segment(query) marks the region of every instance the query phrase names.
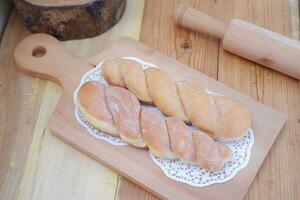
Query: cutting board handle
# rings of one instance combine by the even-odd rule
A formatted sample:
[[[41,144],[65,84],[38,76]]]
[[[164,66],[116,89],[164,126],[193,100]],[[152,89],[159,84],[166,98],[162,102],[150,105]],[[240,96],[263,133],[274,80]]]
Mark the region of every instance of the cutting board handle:
[[[79,73],[74,73],[75,70],[80,71],[85,68],[80,66],[87,66],[87,64],[90,68],[93,67],[83,59],[77,56],[71,52],[65,49],[63,45],[54,37],[46,34],[34,34],[26,38],[18,44],[15,50],[14,55],[16,63],[19,69],[26,74],[30,76],[36,77],[53,81],[59,84],[63,87],[71,82],[74,78],[75,74],[81,74]],[[81,75],[84,73],[82,71]]]

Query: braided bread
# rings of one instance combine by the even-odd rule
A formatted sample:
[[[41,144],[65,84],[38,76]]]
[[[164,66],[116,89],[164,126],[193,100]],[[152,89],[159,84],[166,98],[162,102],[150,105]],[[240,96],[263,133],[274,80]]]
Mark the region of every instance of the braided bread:
[[[185,81],[174,81],[161,69],[152,67],[143,70],[141,64],[133,60],[120,58],[114,58],[104,62],[101,68],[101,72],[103,77],[110,85],[119,86],[127,89],[131,92],[141,101],[147,103],[153,103],[167,116],[175,117],[182,120],[187,123],[192,123],[194,127],[205,132],[215,139],[225,141],[235,140],[241,138],[251,126],[251,115],[243,104],[227,96],[215,95],[211,95],[199,85]]]
[[[177,118],[173,117],[168,117],[165,119],[161,113],[152,110],[148,108],[141,108],[140,104],[136,96],[131,93],[127,90],[123,88],[115,86],[106,86],[96,81],[90,81],[85,83],[80,87],[77,98],[79,109],[82,114],[95,128],[112,135],[121,137],[127,143],[135,147],[142,148],[148,147],[154,155],[161,157],[170,159],[174,158],[178,158],[185,162],[198,165],[207,170],[211,171],[215,171],[223,168],[225,162],[231,158],[231,152],[228,147],[213,140],[206,134],[200,131],[191,131],[185,123]]]

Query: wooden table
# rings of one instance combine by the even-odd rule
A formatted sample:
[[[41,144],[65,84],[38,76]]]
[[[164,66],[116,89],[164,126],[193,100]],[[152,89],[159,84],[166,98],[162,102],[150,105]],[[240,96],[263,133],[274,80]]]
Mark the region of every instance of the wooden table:
[[[110,170],[104,167],[55,138],[45,128],[46,122],[61,92],[60,88],[51,82],[30,78],[17,71],[12,56],[13,49],[21,39],[29,35],[13,12],[1,44],[0,55],[0,199],[153,199],[157,198]],[[275,143],[248,192],[245,199],[300,199],[300,82],[281,74],[223,51],[219,46],[219,41],[214,38],[177,27],[173,23],[170,17],[172,10],[178,1],[166,0],[162,1],[152,0],[141,1],[137,0],[129,0],[124,17],[120,23],[110,31],[101,36],[91,39],[67,42],[63,44],[78,54],[84,56],[92,55],[106,47],[122,35],[129,35],[190,66],[284,113],[288,114],[288,121]],[[190,0],[185,3],[224,21],[229,21],[233,16],[246,20],[296,39],[299,37],[299,17],[297,0],[204,0],[194,1]]]

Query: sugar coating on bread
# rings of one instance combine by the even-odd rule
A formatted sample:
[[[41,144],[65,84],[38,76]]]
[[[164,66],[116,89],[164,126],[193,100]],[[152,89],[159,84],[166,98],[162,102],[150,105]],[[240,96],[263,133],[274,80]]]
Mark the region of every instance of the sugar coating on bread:
[[[231,150],[225,145],[220,143],[216,143],[217,146],[219,150],[219,152],[223,158],[223,161],[224,163],[231,160],[232,154]]]
[[[218,170],[223,167],[225,162],[231,159],[231,150],[226,146],[214,141],[207,135],[199,131],[195,131],[192,133],[185,123],[179,119],[174,117],[168,117],[167,119],[160,113],[147,108],[141,108],[139,102],[135,96],[127,90],[123,88],[114,86],[107,86],[95,81],[89,81],[82,85],[78,93],[78,102],[79,108],[84,117],[95,127],[102,131],[119,136],[130,145],[141,148],[148,146],[151,151],[157,156],[170,159],[178,158],[184,162],[196,164],[207,170],[213,171]],[[224,106],[224,112],[227,112],[225,104]]]
[[[157,68],[149,68],[144,71],[144,72],[146,76],[146,80],[149,92],[149,94],[152,99],[154,103],[165,115],[169,116],[176,117],[186,122],[188,122],[189,121],[186,114],[185,113],[183,106],[178,96],[176,86],[173,80],[171,80],[169,76],[163,71]]]
[[[146,145],[142,137],[141,132],[139,121],[140,109],[140,104],[136,97],[131,93],[127,90],[119,87],[112,86],[106,88],[105,91],[106,101],[111,112],[113,116],[114,122],[116,126],[119,130],[120,136],[124,141],[134,146],[139,147],[145,147]]]
[[[102,62],[101,70],[101,74],[105,79],[108,83],[110,85],[117,86],[125,88],[126,86],[122,76],[120,72],[119,67],[124,61],[124,59],[122,58],[116,57],[118,58],[114,58],[107,60],[103,63]]]
[[[251,117],[250,113],[243,104],[229,97],[212,95],[198,84],[185,81],[180,81],[172,80],[161,68],[151,67],[143,70],[142,65],[136,61],[124,58],[115,58],[104,63],[102,75],[110,85],[117,85],[121,87],[126,88],[130,91],[140,100],[147,103],[154,103],[167,117],[175,117],[187,123],[192,123],[198,129],[205,132],[215,139],[225,141],[236,140],[244,136],[251,125]]]
[[[219,148],[215,142],[206,134],[200,131],[193,131],[192,135],[193,137],[193,141],[195,142],[196,150],[196,163],[203,167],[205,169],[209,171],[217,171],[223,168],[225,159],[222,155],[219,150]]]
[[[120,72],[122,76],[126,86],[128,90],[132,92],[138,99],[144,102],[151,103],[152,103],[152,100],[149,95],[145,77],[141,64],[133,60],[125,59],[124,59],[122,64],[119,67]]]
[[[198,129],[210,134],[212,137],[220,129],[219,125],[220,113],[213,100],[203,88],[198,85],[185,81],[179,81],[181,82],[176,82],[177,86],[177,90],[186,112],[193,125]]]
[[[117,136],[119,135],[117,129],[114,125],[114,123],[112,115],[106,103],[104,89],[105,91],[105,86],[102,84],[96,81],[91,81],[84,83],[80,88],[78,94],[78,103],[79,109],[82,115],[95,127],[106,133],[111,134]]]
[[[211,96],[200,86],[196,84],[189,82],[185,81],[177,82],[177,87],[178,93],[183,104],[186,112],[193,125],[198,129],[203,131],[208,134],[213,138],[219,140],[225,141],[236,140],[243,136],[251,125],[251,116],[249,112],[244,105],[228,96]]]
[[[162,117],[160,113],[151,110],[146,108],[142,108],[141,113],[140,124],[141,122],[142,133],[143,137],[146,142],[149,149],[157,156],[170,159],[175,158],[175,157],[171,150],[171,145],[170,143],[168,131],[165,122],[164,118]]]
[[[214,96],[213,98],[220,112],[222,117],[220,118],[219,122],[222,127],[215,135],[215,139],[226,141],[234,140],[238,139],[243,136],[251,125],[251,116],[250,114],[243,104],[227,96]]]
[[[166,123],[170,139],[172,152],[179,158],[183,161],[191,163],[195,163],[196,160],[195,155],[195,144],[194,144],[192,136],[191,131],[186,125],[184,122],[176,118],[172,117],[168,117],[166,120]]]

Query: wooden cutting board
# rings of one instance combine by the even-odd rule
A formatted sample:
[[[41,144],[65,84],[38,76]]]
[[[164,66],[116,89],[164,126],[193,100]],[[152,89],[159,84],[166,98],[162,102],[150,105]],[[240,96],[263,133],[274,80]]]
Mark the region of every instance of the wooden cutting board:
[[[170,199],[242,199],[263,161],[284,124],[286,120],[286,116],[208,77],[203,74],[188,67],[164,55],[141,43],[129,38],[123,38],[119,40],[106,50],[95,56],[87,59],[83,59],[73,54],[65,49],[58,40],[48,35],[42,34],[35,34],[22,41],[15,50],[15,60],[21,71],[31,76],[48,79],[59,83],[63,89],[63,94],[53,114],[48,123],[48,126],[56,136],[97,161],[119,172],[124,176],[148,190],[161,198]],[[106,142],[93,138],[76,120],[74,116],[74,107],[72,95],[80,80],[84,73],[91,69],[101,61],[114,56],[134,56],[155,64],[159,66],[173,78],[195,81],[203,85],[207,89],[219,93],[231,96],[245,104],[251,113],[253,118],[252,126],[255,136],[255,143],[252,149],[250,163],[243,169],[231,180],[222,184],[217,184],[202,188],[194,187],[171,180],[164,175],[160,168],[153,163],[146,150],[133,148],[129,146],[123,147],[114,146]]]

